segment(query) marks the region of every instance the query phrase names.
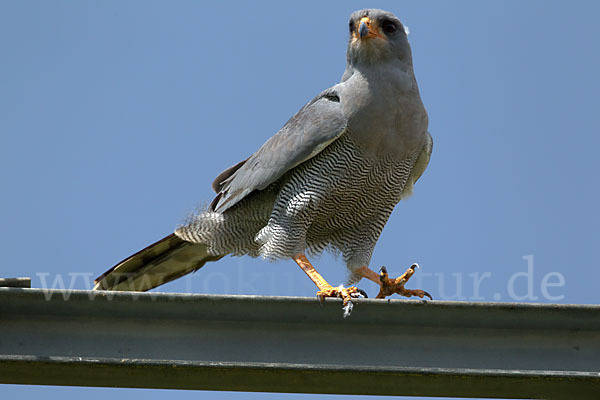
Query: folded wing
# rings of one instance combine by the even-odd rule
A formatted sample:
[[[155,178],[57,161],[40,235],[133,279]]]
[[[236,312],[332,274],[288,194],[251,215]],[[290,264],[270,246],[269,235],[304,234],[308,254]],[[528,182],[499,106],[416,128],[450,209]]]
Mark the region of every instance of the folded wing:
[[[277,134],[272,137],[255,153],[246,160],[241,162],[226,170],[217,177],[213,183],[213,187],[217,194],[210,207],[215,211],[224,212],[253,191],[264,189],[277,180],[288,171],[305,161],[315,156],[336,139],[343,134],[346,128],[346,121],[342,113],[339,97],[335,86],[321,93],[305,106],[285,124]]]

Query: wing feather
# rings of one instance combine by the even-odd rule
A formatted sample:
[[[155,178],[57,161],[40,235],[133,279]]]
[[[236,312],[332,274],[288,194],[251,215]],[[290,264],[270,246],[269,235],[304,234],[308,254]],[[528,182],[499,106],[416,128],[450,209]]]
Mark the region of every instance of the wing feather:
[[[211,206],[214,211],[223,212],[234,205],[253,191],[264,189],[277,180],[288,171],[316,155],[344,133],[347,123],[343,115],[339,98],[335,86],[321,93],[306,105],[283,126],[280,131],[272,137],[255,153],[247,159],[226,170],[218,176],[212,186],[218,193]]]

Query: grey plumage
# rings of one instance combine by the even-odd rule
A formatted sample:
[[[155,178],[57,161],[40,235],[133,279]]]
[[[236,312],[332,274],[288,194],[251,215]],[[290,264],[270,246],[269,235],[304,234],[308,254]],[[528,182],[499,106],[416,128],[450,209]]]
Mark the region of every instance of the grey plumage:
[[[413,71],[411,51],[403,26],[393,14],[378,10],[362,10],[354,13],[350,20],[350,32],[357,32],[356,26],[362,17],[369,17],[386,37],[366,46],[355,35],[351,36],[348,47],[347,66],[340,83],[322,92],[304,107],[274,136],[249,158],[224,171],[213,183],[217,195],[209,208],[193,217],[171,235],[119,264],[98,279],[97,288],[146,290],[160,283],[142,277],[162,273],[163,283],[199,268],[206,262],[228,254],[258,256],[272,260],[292,257],[300,252],[318,253],[328,248],[341,253],[350,273],[350,282],[362,278],[355,273],[357,268],[368,265],[376,242],[395,205],[410,193],[414,184],[426,168],[432,150],[432,139],[427,131],[428,119],[420,97]],[[128,275],[130,280],[110,278],[120,271]],[[365,35],[365,29],[360,29],[360,36]]]

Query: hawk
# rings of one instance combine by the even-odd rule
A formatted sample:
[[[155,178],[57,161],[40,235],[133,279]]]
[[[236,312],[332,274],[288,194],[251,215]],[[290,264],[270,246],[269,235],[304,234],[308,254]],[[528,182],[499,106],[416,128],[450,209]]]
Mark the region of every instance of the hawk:
[[[145,291],[197,270],[207,262],[218,260],[226,255],[261,257],[270,260],[292,258],[316,285],[319,297],[342,297],[345,306],[360,293],[356,287],[332,287],[312,266],[306,257],[329,249],[340,253],[349,271],[349,285],[367,277],[381,286],[378,299],[397,293],[403,296],[431,297],[426,291],[403,288],[415,269],[415,263],[398,279],[390,279],[384,267],[379,274],[369,268],[372,252],[385,224],[397,203],[411,193],[414,185],[428,165],[432,149],[432,138],[428,131],[428,115],[422,103],[413,68],[412,56],[406,30],[400,20],[390,12],[373,9],[355,11],[350,18],[346,69],[339,83],[321,92],[288,121],[282,128],[251,156],[222,172],[211,185],[217,194],[209,207],[195,215],[173,233],[124,260],[97,278],[95,289]]]

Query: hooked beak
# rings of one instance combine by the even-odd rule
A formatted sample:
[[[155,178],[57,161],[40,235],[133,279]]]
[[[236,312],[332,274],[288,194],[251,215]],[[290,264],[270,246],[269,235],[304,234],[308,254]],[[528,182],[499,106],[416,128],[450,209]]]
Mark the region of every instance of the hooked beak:
[[[369,31],[369,27],[368,27],[367,23],[369,20],[369,19],[365,17],[366,18],[362,18],[360,22],[358,32],[359,30],[359,35],[361,39],[368,35]]]
[[[377,37],[381,37],[381,35],[377,33],[375,28],[373,27],[372,22],[368,17],[364,17],[360,19],[358,30],[358,35],[360,39]]]

